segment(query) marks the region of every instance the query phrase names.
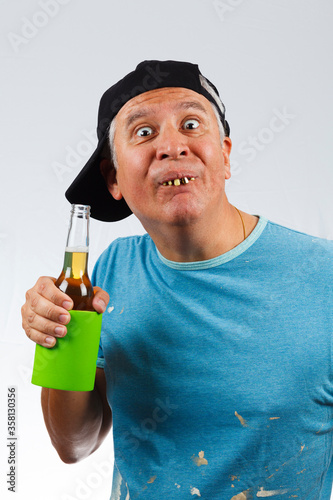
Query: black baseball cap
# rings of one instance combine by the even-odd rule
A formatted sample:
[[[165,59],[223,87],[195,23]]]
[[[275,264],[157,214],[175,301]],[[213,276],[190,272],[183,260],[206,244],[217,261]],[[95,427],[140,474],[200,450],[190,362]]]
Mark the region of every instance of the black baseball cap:
[[[67,190],[65,194],[68,201],[73,204],[83,204],[91,206],[91,216],[96,219],[108,222],[122,220],[132,213],[124,199],[115,200],[109,192],[104,178],[100,170],[100,164],[104,147],[108,140],[109,127],[112,120],[123,106],[131,99],[141,94],[155,89],[167,87],[178,87],[190,89],[204,96],[211,102],[216,105],[226,136],[229,136],[230,130],[228,123],[225,119],[225,108],[219,99],[219,95],[215,86],[201,74],[198,65],[187,62],[171,61],[145,60],[138,65],[135,70],[128,74],[122,79],[107,90],[103,95],[100,102],[97,127],[98,145],[91,157]],[[211,88],[206,86],[207,81]]]

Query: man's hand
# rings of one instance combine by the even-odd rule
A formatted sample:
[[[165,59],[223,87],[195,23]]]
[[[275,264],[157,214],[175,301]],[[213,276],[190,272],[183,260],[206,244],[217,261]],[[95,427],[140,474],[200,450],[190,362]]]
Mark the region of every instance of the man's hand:
[[[22,316],[22,325],[28,337],[35,342],[45,347],[54,347],[57,338],[65,337],[67,331],[66,325],[70,322],[70,315],[68,311],[72,309],[73,303],[69,296],[60,290],[54,285],[55,279],[48,277],[41,277],[31,289],[26,292],[26,301],[21,310]],[[93,306],[98,313],[104,313],[109,300],[109,294],[98,287],[94,287],[94,291]]]
[[[112,414],[106,396],[106,381],[103,369],[97,368],[94,391],[77,392],[42,388],[42,406],[45,423],[52,442],[62,460],[67,463],[73,463],[89,455],[98,448],[110,429],[112,421]],[[70,297],[56,287],[54,278],[46,277],[40,277],[36,283],[26,294],[26,301],[22,308],[22,325],[28,337],[35,342],[46,347],[52,347],[56,342],[56,338],[65,336],[67,332],[66,326],[70,320],[69,310],[73,307],[73,302]],[[97,312],[103,313],[109,300],[108,293],[95,286],[94,291],[93,306]]]

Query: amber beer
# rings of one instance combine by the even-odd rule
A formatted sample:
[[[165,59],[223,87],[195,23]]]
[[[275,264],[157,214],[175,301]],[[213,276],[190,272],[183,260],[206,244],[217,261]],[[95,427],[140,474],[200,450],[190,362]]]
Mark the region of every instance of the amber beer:
[[[72,205],[70,222],[64,259],[63,269],[55,284],[58,288],[70,296],[74,304],[73,309],[77,310],[94,311],[92,303],[94,292],[88,274],[89,233],[90,205]]]

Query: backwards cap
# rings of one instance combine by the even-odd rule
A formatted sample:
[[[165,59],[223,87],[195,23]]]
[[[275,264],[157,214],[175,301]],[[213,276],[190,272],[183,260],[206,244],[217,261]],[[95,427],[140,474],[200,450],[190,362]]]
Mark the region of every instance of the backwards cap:
[[[186,62],[149,60],[141,62],[134,70],[107,90],[103,95],[100,102],[97,127],[98,145],[91,157],[67,190],[65,195],[70,203],[90,205],[92,218],[108,222],[117,221],[125,218],[132,213],[124,199],[118,201],[114,199],[108,190],[105,180],[100,171],[100,164],[103,149],[108,140],[109,127],[112,120],[123,106],[131,99],[150,90],[167,87],[178,87],[190,89],[204,96],[216,106],[226,135],[229,136],[230,129],[225,117],[225,109],[219,98],[218,90],[208,79],[203,77],[199,69],[198,65]],[[207,87],[207,82],[211,87]]]

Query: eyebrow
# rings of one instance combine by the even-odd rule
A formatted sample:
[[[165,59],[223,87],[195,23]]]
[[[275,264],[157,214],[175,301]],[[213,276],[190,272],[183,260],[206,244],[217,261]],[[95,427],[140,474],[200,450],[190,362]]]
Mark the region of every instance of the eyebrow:
[[[194,101],[187,101],[183,102],[178,102],[175,108],[177,110],[182,110],[195,109],[207,114],[207,111],[203,105],[198,102]],[[126,121],[126,126],[128,127],[134,122],[139,119],[144,118],[151,114],[151,110],[148,108],[144,108],[139,111],[135,112],[132,114],[130,114]]]
[[[186,102],[181,102],[177,104],[176,108],[179,109],[185,109],[185,110],[193,108],[198,110],[206,114],[207,114],[207,111],[203,105],[198,102],[194,101],[184,101]]]
[[[137,120],[145,117],[148,116],[149,112],[149,110],[143,109],[139,111],[129,115],[129,116],[126,121],[126,124],[127,128],[135,121]]]

